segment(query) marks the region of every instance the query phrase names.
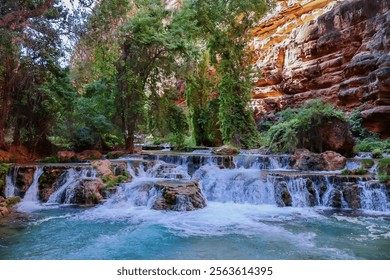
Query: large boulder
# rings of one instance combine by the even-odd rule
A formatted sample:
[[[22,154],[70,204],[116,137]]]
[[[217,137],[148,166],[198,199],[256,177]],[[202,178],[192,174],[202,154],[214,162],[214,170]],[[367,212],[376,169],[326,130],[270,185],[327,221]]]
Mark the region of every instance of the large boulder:
[[[103,195],[102,197],[101,191],[104,186],[103,182],[99,179],[94,179],[92,180],[85,180],[83,186],[84,184],[84,204],[89,205],[97,204],[98,203],[103,200]]]
[[[293,168],[295,169],[307,171],[321,171],[326,169],[326,164],[325,160],[320,154],[312,153],[309,151],[305,149],[297,149],[292,158],[292,160],[294,163]]]
[[[192,211],[198,209],[206,207],[206,201],[198,185],[198,183],[193,181],[183,182],[162,181],[155,184],[155,186],[158,190],[160,195],[156,200],[152,207],[153,209],[158,210],[188,211]]]
[[[327,151],[321,154],[313,153],[305,149],[297,149],[292,158],[293,164],[293,168],[298,170],[309,171],[329,171],[342,170],[345,166],[347,159],[343,156],[333,151]]]
[[[43,173],[39,178],[39,197],[41,201],[46,202],[47,202],[50,196],[54,193],[58,186],[60,177],[65,171],[67,167],[55,167],[47,166],[43,168]],[[65,179],[63,177],[63,176],[61,178]]]
[[[351,133],[349,122],[335,118],[334,119],[321,123],[320,128],[320,134],[322,138],[322,151],[326,151],[329,150],[337,152],[347,156],[352,156],[354,153],[353,149],[356,143]]]
[[[240,152],[239,149],[236,148],[231,146],[225,145],[224,146],[218,147],[213,149],[212,152],[213,154],[218,155],[235,155],[239,153]]]
[[[17,168],[16,180],[15,183],[18,190],[21,195],[23,196],[33,182],[34,174],[36,170],[36,166],[21,166]]]
[[[350,208],[354,209],[358,209],[361,208],[360,191],[358,185],[354,183],[344,183],[342,190],[343,196],[345,200],[348,204]]]
[[[86,150],[79,153],[77,155],[78,160],[83,161],[93,160],[97,160],[102,159],[102,153],[96,150]]]
[[[344,169],[345,166],[347,161],[347,158],[336,152],[332,151],[327,151],[321,154],[326,163],[326,170],[331,171]]]
[[[72,162],[76,160],[77,159],[76,154],[75,152],[71,151],[58,151],[57,154],[57,156],[61,163],[62,162]]]

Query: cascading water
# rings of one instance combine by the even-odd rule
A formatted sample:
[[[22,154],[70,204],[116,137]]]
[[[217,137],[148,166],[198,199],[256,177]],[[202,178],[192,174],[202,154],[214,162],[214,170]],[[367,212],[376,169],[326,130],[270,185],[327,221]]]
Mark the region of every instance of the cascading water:
[[[213,165],[206,165],[201,168],[194,174],[193,178],[199,180],[201,185],[202,190],[208,201],[241,203],[260,204],[275,204],[274,193],[274,189],[268,184],[266,184],[265,179],[259,170],[253,169],[236,168],[234,169],[221,169],[217,166]]]
[[[274,169],[261,170],[254,157],[246,162],[223,162],[220,157],[205,156],[208,162],[195,169],[193,159],[177,160],[178,165],[160,160],[129,159],[127,168],[132,178],[131,182],[120,184],[104,203],[92,208],[65,207],[43,204],[46,210],[28,215],[30,219],[27,226],[0,240],[0,259],[373,259],[390,259],[389,233],[390,229],[388,195],[386,187],[371,178],[348,178],[337,173],[301,172],[277,168],[273,163]],[[207,200],[207,207],[193,211],[188,211],[188,196],[177,196],[178,204],[168,212],[153,206],[163,194],[161,186],[178,183],[197,182]],[[57,188],[48,201],[57,203],[71,203],[80,186],[95,175],[92,169],[75,167],[67,169],[56,181]],[[347,208],[382,211],[383,212],[353,211],[333,211],[332,208]],[[258,163],[271,161],[260,159]]]
[[[19,167],[15,166],[17,167],[11,169],[6,176],[6,180],[5,195],[6,198],[12,197],[16,195],[17,195],[17,189],[15,185],[16,185],[16,176],[18,172],[19,168]]]
[[[33,180],[26,193],[22,201],[18,205],[18,209],[22,211],[31,211],[35,209],[39,208],[39,202],[38,193],[39,189],[38,188],[39,182],[39,178],[42,174],[43,173],[43,169],[41,168],[37,168],[34,173],[34,175]]]
[[[390,207],[389,196],[388,192],[385,186],[377,183],[359,182],[359,186],[361,189],[361,208],[365,210],[369,210],[378,211],[384,212],[389,211]]]
[[[70,204],[74,203],[76,194],[77,196],[77,191],[83,191],[82,180],[87,179],[91,179],[96,178],[96,171],[92,168],[88,168],[80,170],[77,170],[73,168],[69,168],[65,173],[61,175],[60,183],[58,188],[48,199],[47,203]]]

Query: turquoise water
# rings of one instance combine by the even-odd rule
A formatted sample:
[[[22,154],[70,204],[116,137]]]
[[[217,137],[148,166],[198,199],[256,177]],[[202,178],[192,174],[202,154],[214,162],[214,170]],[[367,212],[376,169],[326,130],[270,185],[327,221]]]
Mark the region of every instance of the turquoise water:
[[[122,207],[125,205],[101,205],[94,208],[84,208],[49,206],[43,206],[30,213],[20,214],[0,222],[0,259],[134,259],[320,259],[390,259],[390,216],[379,212],[368,212],[336,211],[324,208],[281,208],[271,205],[261,205],[209,202],[208,207],[192,212],[174,212],[156,211],[144,206]]]

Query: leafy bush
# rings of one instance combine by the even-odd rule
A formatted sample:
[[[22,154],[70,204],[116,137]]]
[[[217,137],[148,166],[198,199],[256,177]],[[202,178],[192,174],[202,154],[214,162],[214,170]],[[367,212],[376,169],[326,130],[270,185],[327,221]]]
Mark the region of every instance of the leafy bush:
[[[5,185],[5,181],[6,173],[7,175],[9,169],[9,165],[7,164],[0,164],[0,190],[2,190]]]
[[[374,160],[370,159],[364,159],[363,158],[362,163],[363,168],[367,169],[371,168],[374,164]]]
[[[354,147],[355,152],[369,152],[378,154],[389,153],[390,153],[390,138],[386,140],[382,140],[373,138],[369,138],[361,141]]]
[[[378,179],[381,181],[388,181],[390,178],[390,158],[384,158],[379,160],[378,169]]]
[[[298,109],[290,109],[290,108],[278,113],[281,119],[276,125],[272,126],[268,132],[268,144],[273,151],[278,152],[291,152],[299,147],[303,147],[311,149],[315,151],[322,150],[322,140],[318,130],[319,124],[336,119],[344,121],[346,120],[345,114],[339,110],[335,110],[331,104],[325,103],[320,100],[315,100],[305,105],[303,105]]]
[[[361,114],[360,108],[354,110],[348,118],[351,128],[351,132],[352,134],[356,139],[361,141],[368,138],[377,138],[377,135],[374,134],[370,132],[365,128],[362,126],[363,120]]]

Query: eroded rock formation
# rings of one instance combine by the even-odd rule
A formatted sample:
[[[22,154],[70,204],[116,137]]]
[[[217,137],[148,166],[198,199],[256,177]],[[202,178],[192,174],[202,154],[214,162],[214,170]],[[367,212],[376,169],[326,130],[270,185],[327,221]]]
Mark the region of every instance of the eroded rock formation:
[[[390,0],[347,0],[343,1],[319,0],[295,0],[283,1],[279,0],[271,13],[254,29],[252,47],[255,56],[254,67],[263,73],[257,80],[252,102],[258,120],[267,115],[292,106],[298,106],[307,100],[319,98],[332,103],[348,111],[363,105],[361,108],[365,126],[385,138],[390,136],[389,122],[390,116]]]

